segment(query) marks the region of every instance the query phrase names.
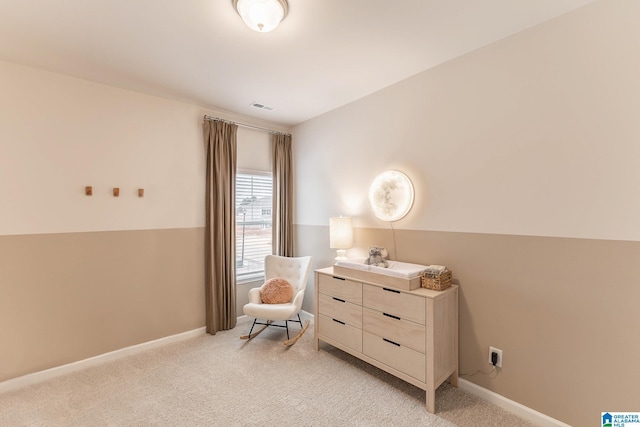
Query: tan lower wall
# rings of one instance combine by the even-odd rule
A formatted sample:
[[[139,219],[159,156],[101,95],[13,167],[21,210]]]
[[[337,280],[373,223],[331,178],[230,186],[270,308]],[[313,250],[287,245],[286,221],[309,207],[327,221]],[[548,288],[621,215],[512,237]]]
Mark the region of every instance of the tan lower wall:
[[[72,362],[129,346],[201,327],[205,325],[204,294],[204,228],[27,235],[0,236],[0,381]]]
[[[554,418],[575,426],[600,425],[600,411],[638,411],[637,385],[640,381],[640,342],[637,338],[640,325],[640,242],[401,230],[395,230],[395,245],[391,229],[356,229],[354,254],[361,254],[371,244],[384,245],[402,261],[424,264],[445,264],[452,270],[461,290],[459,302],[460,371],[467,374],[482,370],[488,371],[488,346],[503,349],[503,367],[495,374],[462,377],[470,381]],[[330,266],[335,256],[328,243],[328,227],[297,225],[296,230],[297,255],[314,255],[316,268]],[[305,310],[312,308],[313,288],[311,283],[305,301]]]

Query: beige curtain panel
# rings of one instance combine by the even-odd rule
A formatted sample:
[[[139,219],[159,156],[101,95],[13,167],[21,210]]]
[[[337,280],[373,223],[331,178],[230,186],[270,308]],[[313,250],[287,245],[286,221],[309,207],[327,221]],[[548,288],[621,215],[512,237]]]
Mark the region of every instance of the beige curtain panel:
[[[293,219],[293,181],[292,158],[292,148],[291,135],[276,134],[272,135],[273,155],[273,204],[272,217],[273,223],[272,227],[273,233],[273,251],[275,255],[286,256],[294,256]]]
[[[235,190],[237,151],[237,125],[215,120],[205,120],[203,124],[207,158],[206,171],[206,214],[205,247],[205,286],[206,308],[206,332],[212,334],[220,330],[233,329],[236,324],[235,247]]]

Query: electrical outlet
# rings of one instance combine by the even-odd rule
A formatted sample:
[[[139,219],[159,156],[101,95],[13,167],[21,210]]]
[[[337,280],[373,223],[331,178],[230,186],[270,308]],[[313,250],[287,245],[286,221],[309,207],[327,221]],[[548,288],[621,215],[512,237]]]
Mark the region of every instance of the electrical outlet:
[[[501,368],[502,366],[502,358],[503,360],[502,354],[502,350],[490,346],[489,349],[489,364],[494,365],[493,361],[492,360],[492,354],[496,352],[497,358],[497,362],[496,360],[495,366]]]

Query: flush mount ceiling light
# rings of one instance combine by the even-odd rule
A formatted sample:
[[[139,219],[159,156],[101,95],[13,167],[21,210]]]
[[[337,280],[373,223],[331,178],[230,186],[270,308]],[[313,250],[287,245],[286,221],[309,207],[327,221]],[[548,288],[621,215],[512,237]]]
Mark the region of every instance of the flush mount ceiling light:
[[[286,16],[288,11],[288,4],[286,0],[233,0],[234,7],[247,26],[257,32],[269,32],[275,29]]]
[[[369,194],[369,201],[375,216],[380,219],[386,221],[396,221],[404,217],[411,209],[414,199],[414,191],[413,186],[409,178],[400,171],[389,170],[382,173],[375,178],[370,187]]]

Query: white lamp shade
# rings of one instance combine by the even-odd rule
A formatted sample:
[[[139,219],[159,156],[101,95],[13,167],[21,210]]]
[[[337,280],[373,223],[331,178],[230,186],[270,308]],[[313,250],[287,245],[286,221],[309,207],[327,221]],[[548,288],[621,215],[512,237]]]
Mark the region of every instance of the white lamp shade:
[[[236,8],[246,25],[255,31],[260,32],[269,32],[275,29],[286,15],[287,8],[287,4],[285,0],[235,0]]]
[[[353,245],[353,236],[352,219],[349,217],[332,217],[330,220],[330,248],[335,249],[350,249]]]

